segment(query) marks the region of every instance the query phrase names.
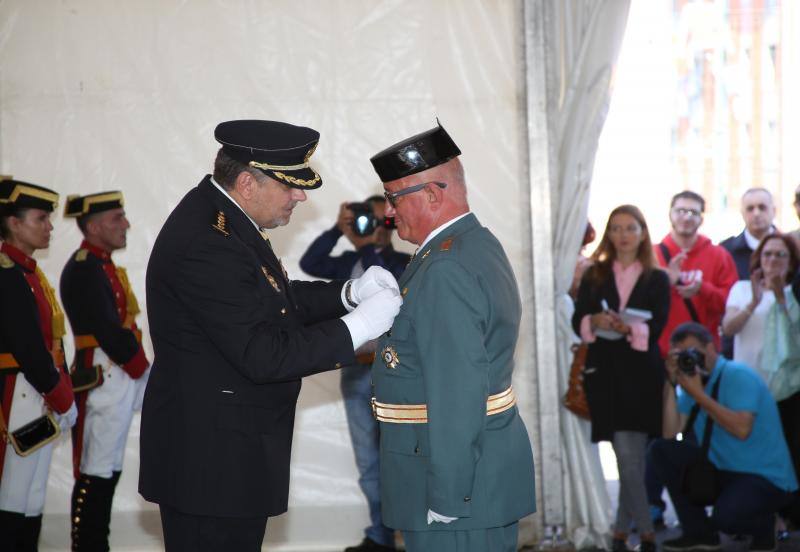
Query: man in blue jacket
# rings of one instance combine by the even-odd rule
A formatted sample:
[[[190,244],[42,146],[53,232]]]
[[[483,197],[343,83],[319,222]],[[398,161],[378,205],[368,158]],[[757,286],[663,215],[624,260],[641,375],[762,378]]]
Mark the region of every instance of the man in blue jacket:
[[[370,514],[370,524],[365,530],[365,537],[359,545],[346,548],[344,552],[380,552],[394,550],[394,532],[382,524],[379,479],[379,444],[378,425],[372,414],[370,404],[371,393],[370,369],[375,353],[375,341],[371,341],[356,351],[356,363],[341,370],[341,387],[348,424],[359,473],[359,484],[368,502]],[[354,228],[354,212],[349,203],[341,204],[336,225],[323,233],[312,242],[300,261],[301,268],[311,276],[332,279],[346,279],[359,277],[370,266],[379,266],[388,270],[399,279],[410,259],[410,255],[393,250],[391,242],[393,231],[384,224],[384,196],[371,196],[364,203],[370,207],[378,224],[374,231],[366,235],[358,235]],[[335,257],[330,254],[343,234],[355,249]]]

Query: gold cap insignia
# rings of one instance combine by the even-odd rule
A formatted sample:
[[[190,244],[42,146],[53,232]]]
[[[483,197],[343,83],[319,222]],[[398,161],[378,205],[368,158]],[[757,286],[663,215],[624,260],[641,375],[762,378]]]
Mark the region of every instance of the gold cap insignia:
[[[393,346],[387,346],[382,350],[381,355],[382,359],[386,366],[391,369],[395,369],[399,364],[399,358],[397,352]]]
[[[226,227],[226,219],[225,215],[222,211],[218,211],[216,218],[217,218],[216,223],[212,225],[212,228],[216,230],[222,234],[227,237],[230,235]]]
[[[266,267],[262,266],[261,268],[266,278],[270,284],[275,290],[276,292],[281,293],[281,290],[275,278],[270,274],[266,268]]]

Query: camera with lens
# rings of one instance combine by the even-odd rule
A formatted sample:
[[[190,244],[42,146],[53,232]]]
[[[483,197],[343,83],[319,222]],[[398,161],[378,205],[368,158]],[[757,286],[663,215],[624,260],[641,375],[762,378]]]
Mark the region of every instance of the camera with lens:
[[[392,229],[396,228],[393,217],[386,217],[379,219],[375,217],[372,204],[368,202],[362,203],[352,203],[348,204],[348,208],[354,215],[352,226],[354,233],[358,236],[367,236],[372,234],[376,228],[381,227],[388,229]]]
[[[679,352],[676,358],[678,369],[688,375],[694,375],[698,369],[703,370],[705,369],[705,354],[696,348],[692,347]]]
[[[352,227],[355,234],[359,236],[364,236],[371,235],[378,226],[378,222],[374,214],[372,207],[369,203],[350,203],[347,208],[353,213],[353,217]]]

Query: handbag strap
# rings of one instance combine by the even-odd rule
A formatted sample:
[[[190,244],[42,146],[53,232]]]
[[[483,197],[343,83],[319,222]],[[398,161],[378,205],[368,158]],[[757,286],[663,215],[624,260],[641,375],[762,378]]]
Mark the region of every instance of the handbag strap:
[[[699,323],[699,317],[695,307],[692,302],[690,298],[683,298],[683,301],[687,309],[692,320]],[[671,255],[666,245],[662,241],[658,245],[664,259],[666,265],[668,265],[671,259]]]

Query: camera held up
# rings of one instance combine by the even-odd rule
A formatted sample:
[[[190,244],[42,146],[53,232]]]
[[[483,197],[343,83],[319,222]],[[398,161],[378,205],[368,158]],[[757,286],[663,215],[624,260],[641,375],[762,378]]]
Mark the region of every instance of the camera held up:
[[[705,354],[697,348],[691,347],[677,353],[677,358],[676,358],[678,369],[688,375],[694,375],[696,372],[705,370]]]
[[[366,236],[370,235],[380,226],[389,229],[395,229],[394,217],[387,217],[380,219],[376,218],[374,214],[373,209],[370,203],[365,203],[352,203],[348,204],[348,208],[354,215],[352,226],[354,233],[359,236]]]

